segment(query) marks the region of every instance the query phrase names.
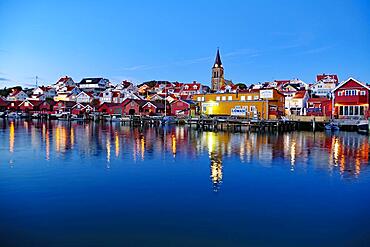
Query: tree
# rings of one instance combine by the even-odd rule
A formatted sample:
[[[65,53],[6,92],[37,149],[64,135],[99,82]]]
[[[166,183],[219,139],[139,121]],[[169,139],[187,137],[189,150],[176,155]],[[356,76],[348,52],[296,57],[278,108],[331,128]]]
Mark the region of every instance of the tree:
[[[247,89],[247,85],[243,83],[238,83],[234,85],[238,86],[239,89],[243,90]]]

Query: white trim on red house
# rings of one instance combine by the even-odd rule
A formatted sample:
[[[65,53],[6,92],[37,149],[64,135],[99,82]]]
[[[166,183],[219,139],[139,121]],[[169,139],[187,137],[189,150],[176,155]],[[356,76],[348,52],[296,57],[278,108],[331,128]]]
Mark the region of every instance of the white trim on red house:
[[[143,108],[148,104],[149,104],[155,107],[156,108],[158,107],[156,106],[152,103],[150,102],[148,102],[141,107]]]
[[[334,93],[337,90],[343,86],[351,80],[355,81],[357,83],[367,89],[370,90],[370,88],[365,84],[357,80],[352,77],[349,78],[345,81],[344,81],[341,83],[335,88],[330,92]]]

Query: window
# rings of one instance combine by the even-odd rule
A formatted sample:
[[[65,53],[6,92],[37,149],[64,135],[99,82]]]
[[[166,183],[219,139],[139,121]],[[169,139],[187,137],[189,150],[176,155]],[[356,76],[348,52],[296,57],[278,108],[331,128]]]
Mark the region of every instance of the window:
[[[339,111],[339,115],[343,115],[344,111],[343,113],[343,106],[340,106]]]
[[[232,96],[228,96],[228,101],[232,101]]]
[[[205,101],[205,98],[204,97],[200,98],[203,100],[201,101]]]
[[[354,115],[353,107],[354,108],[353,106],[349,106],[349,115]]]
[[[364,115],[364,108],[365,107],[361,106],[359,108],[359,115]]]
[[[348,106],[344,106],[344,115],[348,115]]]
[[[200,102],[201,101],[201,97],[197,97],[197,101]]]
[[[247,96],[247,100],[252,100],[252,96]]]
[[[358,106],[354,106],[354,115],[359,115],[359,107]]]
[[[250,106],[250,110],[251,112],[255,112],[256,111],[256,107],[254,106]]]
[[[342,91],[338,92],[338,96],[342,96],[342,92],[340,92]]]
[[[366,91],[362,91],[361,90],[360,95],[365,96],[366,95]]]
[[[220,101],[220,96],[217,96],[216,99],[216,101]]]
[[[226,101],[226,96],[222,96],[222,101]]]
[[[256,94],[254,97],[254,100],[258,100],[259,98]]]
[[[245,101],[245,96],[243,96],[245,95],[241,96],[241,99],[240,97],[241,101]]]

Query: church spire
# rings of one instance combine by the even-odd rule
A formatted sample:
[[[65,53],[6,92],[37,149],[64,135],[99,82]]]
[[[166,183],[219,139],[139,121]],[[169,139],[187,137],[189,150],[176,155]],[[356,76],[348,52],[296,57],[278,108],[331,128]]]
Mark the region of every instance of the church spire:
[[[214,65],[214,67],[222,67],[222,64],[220,54],[219,49],[218,47],[216,57]]]
[[[222,65],[219,49],[218,47],[217,52],[215,62],[212,69],[212,76],[211,87],[212,91],[219,91],[225,84],[224,73],[224,69]]]

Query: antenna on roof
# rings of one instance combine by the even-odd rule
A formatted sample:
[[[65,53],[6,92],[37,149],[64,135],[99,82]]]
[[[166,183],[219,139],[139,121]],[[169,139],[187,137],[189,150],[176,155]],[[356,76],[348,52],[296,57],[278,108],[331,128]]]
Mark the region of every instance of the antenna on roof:
[[[35,79],[36,79],[35,84],[36,82],[36,89],[38,86],[38,76],[36,76]]]

